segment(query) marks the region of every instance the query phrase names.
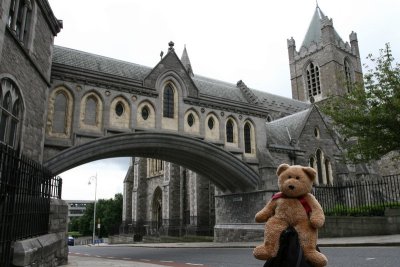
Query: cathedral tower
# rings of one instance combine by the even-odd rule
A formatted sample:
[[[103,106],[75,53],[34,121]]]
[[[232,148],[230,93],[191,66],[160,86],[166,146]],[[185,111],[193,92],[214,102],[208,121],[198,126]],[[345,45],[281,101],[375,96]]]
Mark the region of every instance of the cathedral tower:
[[[289,58],[292,93],[292,98],[302,101],[309,102],[317,102],[333,95],[341,95],[345,94],[351,90],[355,83],[362,82],[362,71],[357,36],[356,32],[352,32],[349,37],[350,41],[345,43],[333,27],[333,21],[325,15],[317,5],[307,32],[298,52],[293,37],[287,41]]]

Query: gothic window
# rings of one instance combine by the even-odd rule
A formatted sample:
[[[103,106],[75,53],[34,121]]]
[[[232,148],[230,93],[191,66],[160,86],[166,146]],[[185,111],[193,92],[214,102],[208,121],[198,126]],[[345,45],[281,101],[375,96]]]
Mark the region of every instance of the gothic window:
[[[116,115],[120,117],[124,112],[124,107],[123,103],[119,101],[116,105],[115,107],[115,111]]]
[[[234,125],[232,121],[233,120],[228,120],[226,124],[226,141],[229,143],[233,143],[234,141]]]
[[[160,187],[157,187],[154,192],[153,194],[152,213],[152,220],[154,224],[152,225],[157,231],[162,225],[162,191]]]
[[[28,32],[30,25],[31,21],[32,5],[30,0],[12,0],[10,6],[9,16],[8,18],[7,25],[17,38],[21,42],[26,42],[28,37]]]
[[[208,120],[208,127],[211,131],[214,127],[214,123],[215,123],[213,118],[211,116]]]
[[[251,125],[247,122],[244,127],[244,135],[245,149],[245,153],[251,153]]]
[[[147,120],[149,117],[149,112],[150,114],[149,109],[147,106],[144,106],[141,111],[141,115],[143,119],[143,120]]]
[[[97,121],[97,100],[95,97],[91,96],[89,96],[86,101],[85,110],[85,115],[84,120],[85,124],[95,126]]]
[[[352,69],[350,64],[348,60],[346,58],[344,62],[344,67],[346,83],[347,92],[348,92],[349,94],[352,89],[353,84],[352,75]]]
[[[308,94],[309,98],[314,97],[312,96],[321,95],[320,78],[319,67],[317,66],[312,62],[307,66],[306,71],[306,76],[307,82]]]
[[[192,113],[190,113],[187,118],[187,122],[190,127],[192,127],[195,121],[195,119]]]
[[[329,160],[330,159],[325,159],[325,163],[324,161],[325,167],[325,175],[329,184],[332,184],[332,173],[331,164]]]
[[[318,140],[320,137],[320,132],[318,127],[315,127],[314,130],[314,135]]]
[[[0,142],[7,144],[12,147],[16,147],[18,142],[17,141],[18,137],[20,117],[22,113],[22,103],[20,99],[19,91],[12,81],[8,79],[2,79],[1,84],[0,96],[4,96],[4,98],[0,97],[0,110],[1,114],[0,119]]]
[[[317,165],[317,170],[318,182],[319,184],[323,184],[323,169],[322,171],[323,164],[323,160],[322,162],[323,156],[322,152],[319,148],[316,153]]]
[[[165,88],[164,87],[163,102],[163,117],[172,118],[174,118],[174,90],[170,84],[167,84]]]
[[[164,163],[162,160],[156,159],[148,159],[147,162],[147,167],[148,177],[152,177],[162,175],[164,170]]]
[[[52,132],[55,133],[65,133],[66,131],[66,126],[67,106],[67,98],[63,92],[59,92],[56,96],[55,98],[54,105],[54,110],[53,121]]]

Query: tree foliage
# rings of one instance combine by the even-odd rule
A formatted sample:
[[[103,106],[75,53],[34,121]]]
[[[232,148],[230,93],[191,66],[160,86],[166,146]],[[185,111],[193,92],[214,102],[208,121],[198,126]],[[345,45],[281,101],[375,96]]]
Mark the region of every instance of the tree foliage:
[[[96,204],[96,224],[100,223],[101,228],[99,230],[96,225],[96,235],[101,237],[116,233],[114,232],[122,222],[122,206],[123,198],[122,194],[118,193],[119,194],[115,194],[114,198],[106,200],[101,198]],[[93,203],[86,205],[86,210],[82,217],[79,218],[70,223],[70,230],[78,230],[82,235],[87,236],[92,235],[93,231],[94,204]]]
[[[348,94],[344,96],[331,98],[324,104],[323,111],[332,118],[343,138],[354,142],[344,142],[347,153],[346,154],[348,159],[354,162],[366,162],[370,160],[378,159],[391,151],[400,150],[400,64],[396,63],[391,51],[390,45],[387,43],[385,49],[380,49],[380,55],[376,58],[370,54],[367,58],[372,66],[364,66],[368,69],[364,76],[364,85],[355,85],[352,91]]]

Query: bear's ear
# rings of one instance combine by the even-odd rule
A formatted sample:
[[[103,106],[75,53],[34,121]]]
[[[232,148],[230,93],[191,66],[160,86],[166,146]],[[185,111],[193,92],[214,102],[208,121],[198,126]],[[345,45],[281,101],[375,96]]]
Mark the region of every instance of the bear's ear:
[[[314,181],[316,177],[316,170],[314,168],[308,167],[304,167],[302,168],[303,170],[307,175],[310,179],[312,181]]]
[[[277,172],[277,176],[280,176],[281,173],[286,170],[290,167],[288,164],[282,164],[278,167]]]

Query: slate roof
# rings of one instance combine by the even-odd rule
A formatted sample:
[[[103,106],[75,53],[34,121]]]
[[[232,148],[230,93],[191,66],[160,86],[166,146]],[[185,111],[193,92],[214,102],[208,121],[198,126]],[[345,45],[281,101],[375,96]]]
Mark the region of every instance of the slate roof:
[[[321,40],[321,20],[325,18],[327,18],[326,17],[320,8],[317,6],[314,13],[308,29],[304,39],[301,46],[308,47],[310,46],[312,42],[319,43]],[[342,39],[336,31],[337,30],[334,30],[335,38],[338,40],[343,42]]]
[[[299,112],[268,123],[266,123],[267,140],[268,144],[273,144],[277,145],[290,146],[290,141],[289,134],[292,139],[298,139],[305,124],[313,108],[314,107],[309,108]]]
[[[53,63],[58,63],[64,65],[70,66],[76,68],[114,75],[117,76],[129,78],[136,80],[143,80],[146,76],[152,69],[144,66],[103,56],[93,54],[69,48],[58,46],[54,46],[53,57]]]
[[[151,72],[152,68],[137,64],[94,54],[60,46],[54,46],[53,58],[53,62],[83,70],[87,70],[103,74],[107,74],[121,77],[141,81]],[[199,91],[199,95],[216,99],[233,101],[245,104],[249,104],[245,97],[236,84],[226,82],[198,75],[194,75],[192,79]],[[286,113],[294,113],[306,109],[310,105],[303,102],[257,90],[251,89],[259,100],[258,106]]]

